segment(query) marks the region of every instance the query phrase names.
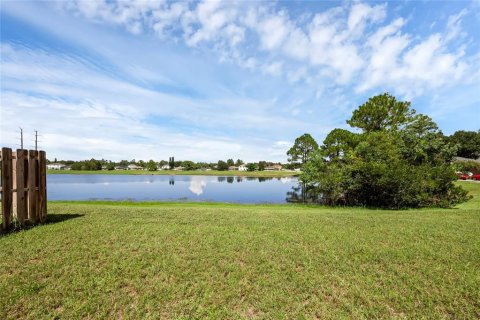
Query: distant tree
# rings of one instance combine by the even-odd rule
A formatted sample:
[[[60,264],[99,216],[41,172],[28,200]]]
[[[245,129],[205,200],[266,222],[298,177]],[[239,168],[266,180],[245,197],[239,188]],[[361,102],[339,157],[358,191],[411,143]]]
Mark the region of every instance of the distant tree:
[[[144,162],[146,161],[140,160],[138,162],[138,166],[139,166],[145,169],[147,165],[148,164]]]
[[[247,171],[255,171],[257,169],[257,165],[254,163],[249,163],[245,166],[247,167]]]
[[[149,171],[156,171],[157,169],[157,163],[153,160],[152,159],[148,161],[145,165],[146,169]]]
[[[264,171],[267,166],[267,162],[265,161],[259,161],[258,166],[258,170],[260,171]]]
[[[296,164],[299,160],[302,165],[303,165],[308,161],[312,152],[318,149],[318,145],[317,143],[310,134],[306,133],[296,139],[293,146],[288,150],[287,154],[289,157],[289,161]]]
[[[476,131],[457,131],[448,138],[449,142],[457,146],[457,150],[456,155],[460,157],[463,157],[472,159],[476,159],[480,157],[480,131],[474,132]]]
[[[186,160],[188,161],[183,161],[181,164],[182,167],[184,167],[184,170],[196,170],[198,168],[196,164],[192,161]]]
[[[236,166],[240,166],[240,165],[244,164],[243,160],[239,159],[237,159],[235,163]]]
[[[235,164],[233,159],[228,159],[226,163],[227,163],[228,166],[234,166],[234,164]]]
[[[127,167],[129,164],[128,160],[121,160],[118,164],[120,165],[118,166]]]
[[[221,171],[224,171],[228,170],[229,165],[224,161],[223,160],[219,160],[217,164],[217,169]]]
[[[74,162],[71,166],[71,170],[82,170],[82,162]]]
[[[163,160],[162,160],[159,162],[159,166],[161,167],[169,163],[167,162],[169,161]]]
[[[114,163],[111,162],[107,164],[107,170],[114,170],[115,167]]]

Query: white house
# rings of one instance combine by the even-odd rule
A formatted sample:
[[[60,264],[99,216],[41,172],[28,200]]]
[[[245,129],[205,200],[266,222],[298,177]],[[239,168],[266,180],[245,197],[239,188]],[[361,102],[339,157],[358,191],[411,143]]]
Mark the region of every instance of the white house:
[[[47,165],[47,169],[52,170],[64,170],[66,169],[66,165],[59,163],[52,163]]]
[[[158,169],[165,170],[170,170],[170,165],[168,164],[166,164],[162,166]]]
[[[274,164],[274,165],[266,167],[265,170],[268,171],[278,171],[282,170],[282,166],[278,164]]]
[[[127,170],[143,170],[143,168],[134,164],[130,164],[129,166],[128,164]]]
[[[247,166],[244,164],[242,164],[238,166],[238,171],[247,171]]]

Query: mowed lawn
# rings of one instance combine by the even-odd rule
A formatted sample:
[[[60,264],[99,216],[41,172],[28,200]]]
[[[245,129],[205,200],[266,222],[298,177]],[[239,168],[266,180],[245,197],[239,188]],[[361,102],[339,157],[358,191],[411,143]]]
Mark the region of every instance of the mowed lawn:
[[[204,318],[313,319],[348,318],[361,319],[383,318],[480,319],[480,183],[461,183],[477,197],[459,208],[397,211],[281,205],[175,204],[89,203],[49,203],[49,224],[0,237],[0,319],[31,318],[91,319],[95,318],[140,319]]]

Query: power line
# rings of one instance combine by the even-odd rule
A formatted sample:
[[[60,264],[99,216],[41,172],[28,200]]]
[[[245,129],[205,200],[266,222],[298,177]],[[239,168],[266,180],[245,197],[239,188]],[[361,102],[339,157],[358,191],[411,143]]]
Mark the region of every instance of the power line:
[[[35,130],[35,151],[39,150],[38,149],[38,132],[39,131]]]
[[[20,145],[22,150],[23,148],[23,130],[20,126],[20,138],[21,143]]]

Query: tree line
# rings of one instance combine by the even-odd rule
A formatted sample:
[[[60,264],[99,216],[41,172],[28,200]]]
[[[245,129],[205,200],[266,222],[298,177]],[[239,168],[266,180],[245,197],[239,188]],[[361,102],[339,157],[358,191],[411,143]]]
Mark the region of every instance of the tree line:
[[[155,171],[163,168],[168,169],[182,168],[182,170],[190,171],[195,170],[213,170],[226,171],[230,168],[242,165],[246,166],[247,171],[262,171],[266,168],[275,164],[280,164],[282,163],[267,161],[263,161],[246,163],[242,160],[238,158],[235,162],[233,159],[222,160],[218,160],[218,162],[196,162],[189,160],[185,160],[175,161],[173,157],[170,157],[169,161],[164,160],[156,161],[152,159],[147,161],[141,160],[122,160],[117,162],[103,159],[99,160],[93,158],[89,160],[74,161],[72,160],[47,160],[47,163],[60,163],[70,167],[73,170],[87,171],[108,170],[115,170],[115,168],[126,168],[130,165],[134,165],[140,167],[142,170]],[[287,168],[295,168],[289,163],[282,165]]]
[[[480,131],[458,131],[450,136],[445,136],[431,118],[423,114],[418,114],[408,101],[398,101],[395,97],[385,93],[371,98],[355,110],[347,123],[354,131],[338,128],[331,131],[319,146],[310,134],[305,134],[295,140],[293,147],[287,153],[290,162],[302,167],[303,171],[299,178],[308,192],[315,193],[322,202],[328,205],[347,205],[392,208],[427,207],[432,206],[449,207],[468,199],[467,192],[454,183],[456,179],[454,159],[457,156],[477,159],[480,155]]]

